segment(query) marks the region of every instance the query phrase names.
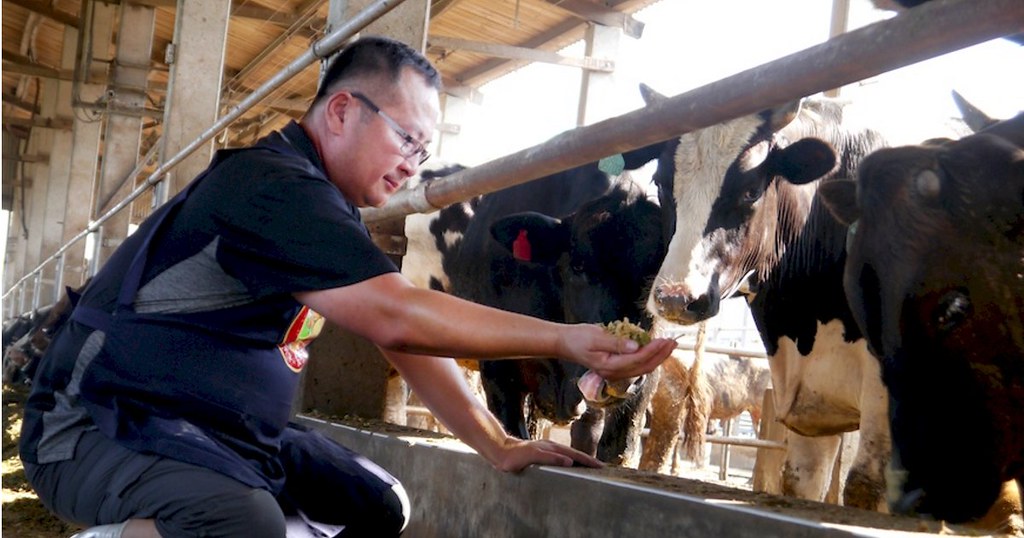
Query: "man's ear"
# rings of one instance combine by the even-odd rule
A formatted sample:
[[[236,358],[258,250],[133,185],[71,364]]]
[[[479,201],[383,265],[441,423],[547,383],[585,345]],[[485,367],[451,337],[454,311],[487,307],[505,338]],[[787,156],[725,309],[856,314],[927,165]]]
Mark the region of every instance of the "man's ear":
[[[319,113],[323,115],[323,120],[327,128],[332,132],[337,133],[341,132],[345,122],[351,119],[350,109],[354,104],[354,99],[350,93],[343,91],[339,91],[330,96],[322,105],[322,109]]]

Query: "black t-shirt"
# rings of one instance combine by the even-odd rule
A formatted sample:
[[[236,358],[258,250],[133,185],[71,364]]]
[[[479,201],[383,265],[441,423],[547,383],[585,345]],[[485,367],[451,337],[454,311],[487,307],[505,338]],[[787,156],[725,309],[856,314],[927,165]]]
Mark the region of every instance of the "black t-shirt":
[[[243,282],[254,296],[346,286],[398,268],[372,242],[357,210],[327,178],[316,152],[300,126],[294,123],[283,129],[281,138],[272,137],[265,143],[289,143],[307,158],[298,160],[289,155],[256,148],[231,155],[195,190],[164,236],[156,243],[144,281],[193,253],[188,250],[201,248],[219,235],[217,261],[227,273]]]

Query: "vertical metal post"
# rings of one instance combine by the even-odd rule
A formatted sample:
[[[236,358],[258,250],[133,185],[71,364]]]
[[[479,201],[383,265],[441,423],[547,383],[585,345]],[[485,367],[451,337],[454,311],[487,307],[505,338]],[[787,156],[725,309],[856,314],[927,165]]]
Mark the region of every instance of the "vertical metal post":
[[[728,473],[730,462],[730,449],[731,445],[728,443],[722,443],[721,448],[719,470],[719,479],[725,482],[728,478]],[[731,437],[733,419],[727,419],[722,421],[723,431],[723,436],[727,438]]]
[[[829,36],[832,38],[844,33],[848,30],[849,22],[849,13],[850,9],[849,0],[833,0]],[[840,96],[841,87],[825,90],[824,95],[835,98]]]
[[[63,290],[65,257],[65,253],[63,253],[57,258],[53,289],[53,302],[54,304],[60,300],[62,291]]]
[[[104,226],[100,226],[92,233],[93,239],[92,248],[93,252],[88,264],[87,275],[90,278],[96,275],[99,270],[102,252],[102,243],[104,230]]]
[[[35,274],[33,281],[33,291],[31,308],[33,311],[39,308],[40,304],[40,296],[42,284],[42,272],[40,271]]]
[[[18,294],[18,314],[24,313],[26,311],[25,306],[25,298],[26,286],[27,282],[23,282],[18,284],[19,289]]]

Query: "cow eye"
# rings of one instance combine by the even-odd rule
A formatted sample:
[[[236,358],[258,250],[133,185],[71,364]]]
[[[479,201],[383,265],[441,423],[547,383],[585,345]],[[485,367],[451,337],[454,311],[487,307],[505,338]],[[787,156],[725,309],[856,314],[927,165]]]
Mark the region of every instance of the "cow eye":
[[[759,188],[752,188],[743,192],[740,198],[741,203],[746,205],[750,205],[754,203],[760,199],[763,193],[763,191]]]
[[[961,291],[950,291],[941,298],[934,313],[936,325],[941,332],[947,332],[951,331],[964,322],[970,315],[972,308],[970,297],[965,293]]]
[[[935,171],[930,169],[920,171],[915,177],[914,182],[915,188],[918,194],[929,199],[934,199],[940,196],[942,184],[941,179]]]

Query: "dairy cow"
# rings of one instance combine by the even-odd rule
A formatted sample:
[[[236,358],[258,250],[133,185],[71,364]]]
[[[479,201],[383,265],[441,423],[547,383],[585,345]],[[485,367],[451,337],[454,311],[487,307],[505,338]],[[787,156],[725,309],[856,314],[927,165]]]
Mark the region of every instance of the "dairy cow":
[[[854,314],[881,363],[883,379],[889,394],[893,452],[892,507],[898,511],[915,511],[951,521],[971,520],[985,514],[1006,480],[1024,481],[1024,212],[1024,118],[1023,114],[975,135],[943,144],[901,147],[876,151],[863,161],[856,182],[835,183],[823,192],[838,216],[851,224],[845,273],[846,292]]]
[[[872,5],[877,9],[889,11],[902,12],[926,3],[932,0],[871,0]],[[1007,36],[1004,38],[1018,44],[1024,45],[1024,33],[1020,33]]]
[[[694,442],[704,443],[705,439],[699,435],[709,430],[712,420],[730,420],[748,411],[756,432],[760,421],[764,395],[771,382],[770,371],[765,360],[712,353],[705,353],[697,372],[693,375],[694,352],[678,350],[661,367],[660,381],[652,398],[649,433],[645,442],[639,468],[667,474],[674,465],[672,454],[680,452],[676,449],[680,439],[680,428],[691,413],[698,413],[705,422],[683,432],[684,436],[698,435]],[[697,382],[705,385],[710,394],[703,400],[705,409],[688,408],[685,403],[691,400],[689,393]],[[689,439],[683,438],[689,458],[702,462],[702,455],[690,449]],[[690,379],[696,374],[703,379]]]
[[[432,270],[418,271],[414,282],[483,304],[556,321],[565,321],[562,286],[555,267],[547,264],[520,262],[492,236],[491,225],[499,219],[517,213],[535,211],[559,218],[569,216],[582,205],[607,193],[613,184],[610,176],[595,162],[447,207],[414,223],[415,231],[407,221],[407,234],[430,253],[412,253],[415,259],[427,261]],[[488,406],[510,434],[525,438],[531,437],[527,414],[559,424],[567,424],[580,417],[586,408],[576,384],[582,373],[577,365],[556,359],[527,359],[515,361],[482,361],[479,367]],[[626,170],[638,168],[655,157],[640,150],[622,156]],[[533,246],[539,251],[545,246],[535,241]]]
[[[846,303],[842,282],[846,227],[831,216],[816,196],[817,186],[835,176],[850,177],[863,155],[885,144],[879,132],[845,127],[844,104],[835,101],[808,99],[689,133],[666,144],[655,177],[663,196],[662,205],[674,208],[673,236],[648,304],[652,312],[675,323],[692,324],[716,315],[721,300],[738,293],[746,296],[769,358],[777,418],[791,431],[781,484],[783,494],[817,500],[823,500],[843,433],[860,429],[860,442],[845,485],[844,504],[871,509],[885,509],[884,471],[890,450],[886,397],[877,360],[872,357]],[[660,97],[645,87],[647,101]]]
[[[73,306],[88,283],[88,279],[85,284],[75,289],[69,287],[65,288],[65,292],[56,303],[38,309],[32,313],[27,329],[16,341],[4,346],[2,379],[4,384],[29,383],[33,377],[39,361],[48,347],[53,336],[68,319]]]
[[[526,265],[535,264],[555,268],[556,287],[561,291],[562,318],[569,323],[605,323],[626,318],[650,330],[652,320],[643,307],[651,282],[664,256],[665,248],[660,207],[648,197],[642,186],[622,176],[607,194],[584,204],[572,214],[562,219],[535,212],[519,213],[500,219],[491,227],[492,235],[518,261]],[[634,382],[625,400],[587,401],[586,412],[571,424],[572,446],[610,463],[636,467],[644,416],[660,374],[656,372]],[[570,377],[580,377],[583,369],[575,368]]]

